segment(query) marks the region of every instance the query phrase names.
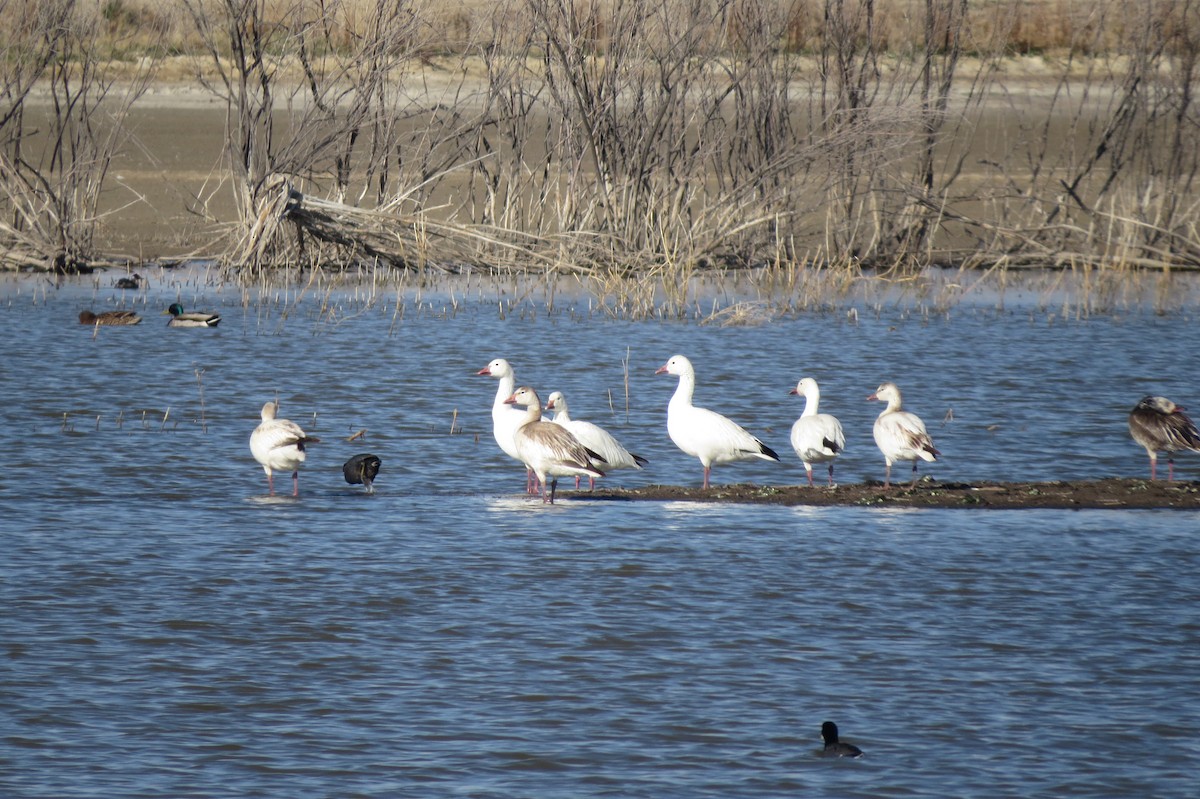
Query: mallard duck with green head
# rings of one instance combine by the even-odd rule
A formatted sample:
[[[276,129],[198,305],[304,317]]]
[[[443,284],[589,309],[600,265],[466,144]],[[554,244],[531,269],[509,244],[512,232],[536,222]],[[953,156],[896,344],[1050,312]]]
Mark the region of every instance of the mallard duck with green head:
[[[216,327],[219,323],[221,318],[218,314],[198,312],[186,312],[180,303],[172,303],[164,313],[171,315],[172,319],[168,323],[168,327]]]
[[[127,310],[118,310],[102,312],[97,314],[88,309],[79,313],[79,323],[88,325],[125,326],[138,324],[143,320],[135,312]]]

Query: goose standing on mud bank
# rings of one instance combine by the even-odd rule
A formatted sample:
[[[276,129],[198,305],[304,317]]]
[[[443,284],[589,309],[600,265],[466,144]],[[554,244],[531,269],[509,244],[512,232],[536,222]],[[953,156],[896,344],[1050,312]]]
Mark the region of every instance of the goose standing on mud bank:
[[[805,407],[799,419],[793,424],[790,438],[793,449],[804,465],[809,485],[814,486],[812,463],[828,462],[829,487],[833,487],[834,460],[844,451],[845,439],[842,427],[838,419],[832,415],[819,413],[820,391],[815,379],[805,377],[789,393],[805,397]]]
[[[675,355],[655,372],[679,376],[677,387],[669,403],[667,424],[669,436],[680,450],[699,459],[703,467],[703,489],[709,489],[711,465],[758,458],[779,462],[779,455],[730,419],[713,411],[693,405],[695,374],[692,363],[684,355]]]
[[[194,312],[186,312],[180,303],[172,303],[162,315],[171,315],[172,319],[168,321],[167,326],[172,328],[193,327],[216,327],[221,319],[220,315],[214,313]]]
[[[1150,462],[1151,480],[1155,480],[1158,451],[1167,452],[1168,468],[1168,482],[1173,481],[1173,455],[1175,451],[1183,450],[1200,451],[1200,432],[1190,418],[1182,412],[1186,409],[1161,396],[1147,396],[1140,401],[1130,413],[1128,422],[1130,432],[1134,440],[1146,450]]]
[[[568,403],[562,392],[557,391],[550,393],[545,409],[556,411],[552,422],[563,427],[573,434],[585,447],[603,457],[606,471],[610,473],[614,470],[627,468],[642,469],[648,462],[646,458],[629,453],[615,437],[599,426],[587,421],[570,419]],[[594,489],[595,479],[589,475],[589,489]],[[576,474],[576,490],[580,487],[581,476]]]
[[[553,504],[558,476],[573,476],[604,477],[604,472],[594,466],[592,461],[603,462],[602,455],[586,448],[568,429],[552,422],[543,421],[540,398],[531,387],[521,386],[505,402],[525,406],[524,419],[516,430],[514,438],[519,458],[537,475],[542,487],[541,494],[544,503]],[[546,490],[547,476],[551,478],[549,495]]]
[[[96,314],[89,310],[84,310],[79,313],[79,323],[87,325],[112,326],[125,326],[138,324],[143,320],[135,312],[126,310],[107,311]]]
[[[491,412],[493,423],[493,435],[501,450],[510,457],[520,461],[515,442],[516,431],[525,421],[526,413],[506,402],[515,390],[515,372],[507,360],[498,357],[475,374],[494,377],[499,381]],[[536,495],[538,486],[533,483],[535,472],[527,467],[526,493]]]
[[[261,408],[261,422],[251,434],[249,444],[253,456],[262,466],[267,476],[270,494],[274,495],[273,480],[273,470],[292,471],[293,496],[298,496],[298,469],[305,461],[307,444],[318,443],[320,439],[309,436],[297,425],[289,420],[276,418],[278,407],[277,402],[269,401]]]
[[[890,473],[893,462],[901,460],[913,462],[913,475],[912,486],[916,484],[918,459],[933,463],[941,453],[934,446],[923,422],[918,416],[902,409],[902,394],[895,383],[885,381],[867,399],[873,401],[884,401],[888,405],[875,421],[873,429],[874,438],[885,459],[886,466],[884,488],[890,488]]]

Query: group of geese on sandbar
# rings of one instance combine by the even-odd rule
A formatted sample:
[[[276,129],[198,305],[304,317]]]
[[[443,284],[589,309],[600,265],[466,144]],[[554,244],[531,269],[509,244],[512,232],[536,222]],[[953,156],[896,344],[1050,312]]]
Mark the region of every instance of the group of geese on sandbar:
[[[496,359],[477,373],[496,378],[499,382],[492,411],[494,437],[503,451],[527,467],[527,491],[533,493],[539,485],[543,502],[553,503],[558,477],[575,477],[577,489],[582,477],[588,477],[590,486],[609,471],[625,468],[643,468],[647,459],[629,452],[614,436],[593,423],[571,419],[562,392],[551,393],[544,407],[537,392],[530,386],[516,386],[515,371],[506,359]],[[758,458],[778,462],[780,455],[727,416],[694,404],[695,370],[687,356],[675,355],[655,372],[679,377],[676,390],[668,405],[667,432],[672,441],[682,452],[698,459],[703,469],[703,489],[709,488],[713,465]],[[886,486],[890,486],[891,465],[898,460],[912,460],[915,475],[917,460],[935,461],[939,453],[920,418],[901,409],[901,393],[894,383],[884,383],[870,398],[888,403],[875,425],[875,439],[886,459]],[[829,485],[833,486],[833,463],[846,445],[840,422],[835,417],[818,412],[820,392],[815,379],[803,378],[791,393],[805,396],[806,408],[791,430],[791,444],[806,469],[809,485],[813,485],[813,463],[828,463]],[[556,412],[553,419],[543,419],[543,410]],[[514,404],[525,409],[514,413]]]
[[[553,503],[559,477],[575,477],[577,490],[585,476],[593,488],[596,480],[617,469],[643,469],[648,460],[627,450],[614,436],[596,424],[571,418],[565,396],[558,390],[548,395],[545,405],[534,387],[517,384],[514,369],[508,361],[498,357],[476,373],[499,381],[491,412],[494,438],[502,451],[526,467],[526,493],[540,495],[543,503]],[[692,403],[697,378],[692,362],[684,355],[675,355],[655,372],[678,377],[677,387],[668,405],[667,433],[679,450],[699,460],[703,470],[703,489],[708,489],[713,465],[753,459],[780,461],[779,454],[728,417]],[[940,454],[920,417],[903,409],[901,391],[895,383],[885,382],[866,398],[887,404],[873,424],[874,440],[885,460],[884,489],[889,488],[893,463],[911,461],[914,485],[919,461],[935,462]],[[1134,440],[1148,452],[1152,480],[1156,478],[1158,452],[1167,452],[1169,480],[1173,480],[1173,453],[1182,450],[1200,451],[1200,432],[1179,406],[1164,397],[1147,396],[1129,414],[1129,429]],[[820,391],[816,381],[806,376],[789,392],[805,398],[805,410],[792,426],[790,441],[812,487],[814,464],[827,464],[829,487],[833,486],[834,463],[845,447],[845,436],[839,419],[819,411]],[[266,473],[273,494],[273,471],[292,472],[294,494],[298,494],[298,468],[304,463],[307,444],[318,442],[290,420],[277,418],[278,403],[268,402],[262,407],[261,422],[251,435],[249,448]],[[365,484],[369,492],[380,467],[379,457],[362,453],[343,465],[346,482]],[[551,419],[542,412],[555,412]]]

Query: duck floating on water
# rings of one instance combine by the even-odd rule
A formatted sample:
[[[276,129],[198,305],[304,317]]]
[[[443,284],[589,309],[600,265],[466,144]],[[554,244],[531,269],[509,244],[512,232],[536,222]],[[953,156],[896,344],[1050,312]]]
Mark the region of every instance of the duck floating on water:
[[[821,735],[825,746],[818,754],[823,757],[841,757],[858,758],[863,756],[862,750],[855,745],[839,741],[839,735],[836,723],[826,720],[821,726]]]
[[[186,312],[180,303],[172,303],[163,314],[173,316],[167,324],[168,327],[216,327],[221,320],[220,314],[199,312]]]
[[[79,313],[79,323],[89,325],[114,326],[126,326],[139,324],[143,319],[135,312],[126,310],[108,311],[97,314],[89,310],[84,310]]]

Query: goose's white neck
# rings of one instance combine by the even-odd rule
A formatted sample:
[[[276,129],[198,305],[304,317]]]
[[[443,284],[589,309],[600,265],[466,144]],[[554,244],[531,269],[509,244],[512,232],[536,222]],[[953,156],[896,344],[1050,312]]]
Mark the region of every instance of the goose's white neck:
[[[505,408],[505,400],[513,394],[515,389],[515,376],[510,370],[508,374],[503,376],[499,379],[497,393],[494,402],[494,408]]]
[[[809,417],[817,415],[820,397],[819,390],[810,388],[805,395],[806,402],[805,407],[801,415],[803,417]]]
[[[693,397],[695,385],[695,377],[694,372],[684,372],[679,375],[679,379],[676,390],[670,402],[671,405],[682,405],[691,406],[693,403]]]
[[[540,420],[542,414],[541,407],[539,402],[534,402],[525,408],[525,414],[520,426],[524,426],[536,422]]]

